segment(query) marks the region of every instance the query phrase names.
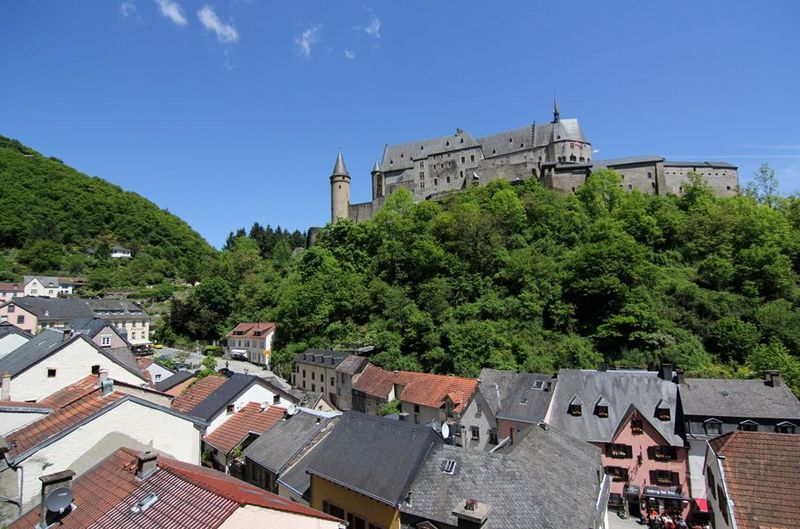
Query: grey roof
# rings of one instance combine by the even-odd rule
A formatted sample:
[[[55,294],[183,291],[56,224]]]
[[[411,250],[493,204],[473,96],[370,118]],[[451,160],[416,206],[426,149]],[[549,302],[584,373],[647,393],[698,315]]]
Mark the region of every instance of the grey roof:
[[[37,279],[43,286],[48,287],[59,287],[60,283],[58,277],[52,276],[31,276],[25,275],[23,278],[23,284],[26,285],[34,279]]]
[[[380,167],[378,162],[376,161],[371,172],[371,173],[380,172]]]
[[[102,315],[113,317],[123,316],[127,318],[147,318],[146,312],[135,304],[125,300],[100,299],[54,298],[34,297],[18,297],[8,301],[5,305],[12,303],[36,315],[38,319],[61,320],[69,321],[83,318],[90,319]]]
[[[522,373],[484,368],[480,374],[480,384],[479,389],[495,417],[499,418],[532,423],[537,423],[544,420],[553,394],[552,379],[550,375],[530,373]]]
[[[124,352],[114,349],[102,349],[84,335],[77,334],[65,340],[63,330],[47,328],[21,346],[0,359],[0,373],[7,371],[14,377],[20,373],[37,364],[63,347],[78,340],[84,340],[102,354],[140,378],[144,380],[144,376],[126,347]]]
[[[93,338],[105,328],[111,328],[113,331],[127,342],[127,331],[116,328],[110,321],[102,318],[79,318],[71,322],[68,327],[74,330],[75,332],[85,334],[90,337]]]
[[[351,353],[339,351],[316,349],[309,349],[304,352],[297,355],[294,360],[295,363],[323,366],[329,368],[335,368]]]
[[[156,390],[164,392],[172,388],[189,379],[193,378],[194,374],[190,371],[180,371],[162,380],[154,385],[154,387]]]
[[[409,486],[432,446],[437,442],[438,438],[430,428],[351,411],[346,411],[333,430],[314,452],[308,465],[308,472],[354,491],[390,505],[397,505],[404,499]]]
[[[253,384],[261,384],[269,386],[270,389],[286,397],[291,401],[296,401],[296,397],[277,386],[269,381],[254,375],[235,373],[230,377],[224,383],[190,411],[189,415],[208,421],[212,419],[216,414]]]
[[[485,526],[495,529],[515,529],[534,526],[543,529],[596,528],[600,514],[597,509],[598,499],[604,504],[607,482],[600,481],[603,476],[599,449],[551,428],[533,427],[525,438],[518,443],[510,454],[491,453],[460,448],[448,445],[438,445],[434,447],[411,485],[411,502],[401,505],[402,527],[413,527],[421,519],[456,527],[459,521],[451,512],[468,498],[492,506]],[[442,472],[446,460],[455,460],[455,470],[452,475]]]
[[[554,141],[573,141],[586,142],[577,119],[561,119],[555,123],[551,123],[552,129],[551,139]]]
[[[656,155],[644,155],[642,156],[634,156],[621,158],[602,160],[593,160],[593,164],[597,167],[607,167],[611,168],[619,166],[646,164],[652,164],[664,161],[664,157]]]
[[[310,500],[310,475],[307,471],[308,466],[313,457],[314,452],[318,449],[319,445],[333,428],[339,419],[339,416],[323,419],[326,421],[325,425],[310,441],[306,442],[300,451],[289,461],[283,474],[279,477],[278,482],[284,486],[288,487],[308,500]]]
[[[349,176],[349,172],[348,172],[344,162],[343,157],[341,152],[339,152],[336,161],[335,166],[333,170],[332,175],[343,176]]]
[[[478,146],[478,142],[468,133],[458,129],[454,135],[442,136],[431,139],[402,144],[390,145],[385,146],[381,167],[383,172],[394,171],[412,168],[415,160],[426,158],[431,155],[461,150]]]
[[[250,459],[266,469],[276,474],[280,474],[286,469],[293,458],[327,426],[331,423],[332,419],[322,417],[300,410],[297,414],[281,420],[265,432],[244,450],[244,454]]]
[[[31,334],[10,323],[6,321],[7,322],[0,322],[0,338],[3,338],[11,334],[15,334],[29,339],[33,338]]]
[[[678,387],[684,416],[720,417],[800,420],[800,402],[783,382],[776,387],[769,386],[762,380],[701,379],[688,378]]]
[[[362,371],[368,362],[368,358],[350,354],[346,357],[339,364],[336,368],[337,372],[353,375]]]
[[[552,400],[550,416],[550,425],[580,439],[597,442],[610,442],[616,432],[619,422],[624,419],[631,406],[635,407],[665,439],[671,446],[683,446],[683,441],[680,436],[676,419],[677,413],[677,384],[660,379],[657,372],[630,370],[603,371],[562,369],[558,375],[558,381]],[[655,418],[657,405],[661,400],[671,409],[670,420],[664,421]],[[601,398],[608,400],[608,417],[604,418],[598,417],[594,412],[594,405]],[[574,416],[568,413],[569,404],[577,395],[583,407],[581,416]]]
[[[529,150],[533,147],[531,144],[534,139],[531,126],[527,126],[479,138],[478,141],[482,147],[483,155],[487,158],[504,155],[523,150]],[[543,141],[545,138],[538,138]],[[537,130],[541,127],[537,126]]]
[[[736,169],[738,166],[725,162],[696,161],[682,161],[666,160],[664,163],[665,166],[678,167],[702,167],[717,168]]]

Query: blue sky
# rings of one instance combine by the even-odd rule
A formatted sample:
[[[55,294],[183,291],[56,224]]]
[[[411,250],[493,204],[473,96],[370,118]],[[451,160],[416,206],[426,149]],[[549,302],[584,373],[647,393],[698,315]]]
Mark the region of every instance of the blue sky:
[[[558,95],[562,117],[578,117],[598,159],[650,153],[684,159],[720,159],[739,165],[743,183],[764,161],[775,167],[785,193],[800,191],[800,30],[800,1],[707,1],[437,2],[410,0],[383,2],[256,0],[83,0],[77,2],[5,0],[0,15],[0,49],[4,50],[0,78],[0,134],[13,137],[88,174],[101,177],[144,196],[182,217],[217,247],[231,230],[257,222],[301,229],[326,223],[330,214],[328,178],[340,147],[352,176],[352,202],[370,198],[369,171],[387,143],[400,143],[452,133],[458,126],[477,136],[551,119],[552,94]]]

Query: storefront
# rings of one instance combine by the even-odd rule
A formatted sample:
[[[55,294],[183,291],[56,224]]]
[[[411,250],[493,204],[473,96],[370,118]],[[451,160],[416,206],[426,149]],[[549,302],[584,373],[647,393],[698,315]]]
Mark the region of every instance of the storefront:
[[[640,497],[641,495],[641,490],[638,486],[630,485],[626,485],[623,489],[624,499],[626,503],[628,515],[632,517],[641,517]]]
[[[662,514],[672,515],[673,514],[683,514],[688,506],[690,499],[682,495],[680,487],[645,486],[640,497],[645,508],[648,512],[654,510]]]

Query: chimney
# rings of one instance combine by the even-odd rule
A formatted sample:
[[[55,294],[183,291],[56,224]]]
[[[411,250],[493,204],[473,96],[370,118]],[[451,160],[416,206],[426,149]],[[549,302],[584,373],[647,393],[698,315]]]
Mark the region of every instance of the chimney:
[[[682,368],[676,368],[675,371],[675,376],[674,381],[678,384],[683,384],[685,380],[684,373],[684,369]]]
[[[63,329],[62,337],[62,341],[66,342],[67,341],[71,338],[72,334],[72,330],[70,329]]]
[[[108,370],[104,369],[99,370],[98,383],[101,389],[101,396],[106,396],[114,391],[114,384],[113,380],[108,378]]]
[[[137,466],[136,477],[142,480],[146,479],[156,472],[157,468],[157,454],[149,451],[137,453]]]
[[[604,372],[608,370],[608,364],[604,363],[602,363],[598,365],[598,371]]]
[[[780,387],[782,381],[781,372],[778,370],[766,370],[764,376],[765,384],[771,387],[775,388]]]
[[[673,381],[673,371],[672,364],[666,362],[661,364],[661,378],[666,381]]]
[[[10,401],[11,380],[11,376],[8,371],[4,371],[2,375],[2,385],[0,391],[0,401]]]
[[[35,527],[38,529],[44,529],[56,524],[72,510],[72,485],[75,472],[70,469],[60,472],[43,476],[39,478],[42,483],[41,490],[41,518],[40,523]]]
[[[478,502],[476,499],[465,499],[455,507],[452,513],[458,520],[458,529],[480,529],[485,525],[492,508],[490,505]]]

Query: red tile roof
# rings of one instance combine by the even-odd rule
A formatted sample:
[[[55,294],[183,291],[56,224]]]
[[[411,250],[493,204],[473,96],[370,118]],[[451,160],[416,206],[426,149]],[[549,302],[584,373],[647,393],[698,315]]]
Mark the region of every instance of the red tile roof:
[[[22,291],[24,287],[22,283],[0,283],[0,291],[7,292]]]
[[[796,527],[800,518],[800,504],[796,501],[800,494],[800,482],[795,478],[800,472],[800,435],[758,432],[737,431],[715,438],[709,442],[715,453],[726,457],[721,461],[725,474],[725,483],[730,497],[733,501],[737,526],[741,529],[775,529]]]
[[[275,323],[269,322],[256,322],[252,323],[240,323],[227,335],[230,337],[260,338],[268,335],[270,331],[274,331],[275,327]],[[257,332],[261,334],[258,335],[254,334]]]
[[[117,529],[161,527],[173,529],[216,529],[241,506],[249,505],[332,521],[339,520],[326,514],[298,504],[216,471],[180,462],[161,456],[157,458],[158,471],[142,481],[135,477],[137,457],[133,450],[121,448],[75,481],[73,485],[74,502],[79,508],[62,519],[61,529],[84,529],[90,527],[106,529]],[[28,529],[38,522],[40,510],[35,508],[10,525],[9,529]],[[137,514],[131,513],[130,508],[154,490],[159,498],[149,509]]]
[[[146,369],[153,364],[152,359],[144,357],[137,357],[136,362],[138,367],[145,379],[148,383],[152,382],[151,373]]]
[[[172,408],[177,411],[184,413],[189,413],[199,404],[226,382],[226,378],[212,375],[201,379],[189,387],[182,393],[176,397],[172,403]]]
[[[369,363],[353,385],[353,389],[374,396],[386,399],[393,385],[403,386],[401,393],[395,396],[400,400],[429,407],[440,408],[444,406],[447,396],[455,403],[454,412],[459,414],[470,401],[478,387],[478,380],[474,379],[442,375],[406,371],[390,372]]]
[[[262,411],[260,403],[250,402],[239,411],[228,418],[223,424],[208,435],[204,436],[203,440],[210,444],[225,454],[229,453],[252,433],[261,434],[269,429],[283,418],[285,408],[271,405]]]
[[[32,423],[10,433],[5,438],[10,448],[9,457],[15,457],[33,448],[70,427],[75,425],[126,396],[124,393],[115,391],[105,396],[101,396],[101,391],[97,384],[98,377],[90,376],[40,401],[39,405],[53,409],[51,413]]]

